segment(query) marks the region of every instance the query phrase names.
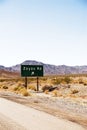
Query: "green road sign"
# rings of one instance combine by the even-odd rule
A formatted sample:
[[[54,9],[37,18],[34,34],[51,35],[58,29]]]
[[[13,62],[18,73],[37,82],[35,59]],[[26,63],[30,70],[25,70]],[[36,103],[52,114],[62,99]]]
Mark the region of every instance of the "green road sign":
[[[41,65],[21,65],[21,76],[24,77],[36,77],[43,76],[43,66]]]

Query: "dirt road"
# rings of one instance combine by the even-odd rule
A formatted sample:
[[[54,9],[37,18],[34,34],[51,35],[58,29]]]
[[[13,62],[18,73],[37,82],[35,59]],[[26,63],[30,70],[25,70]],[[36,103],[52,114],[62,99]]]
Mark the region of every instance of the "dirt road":
[[[77,124],[66,120],[60,119],[49,114],[45,113],[41,111],[36,110],[32,108],[27,107],[23,105],[10,101],[6,100],[7,99],[0,98],[0,129],[3,130],[45,130],[43,129],[50,130],[59,130],[57,129],[62,130],[84,130],[84,128]],[[4,121],[4,125],[3,123]]]

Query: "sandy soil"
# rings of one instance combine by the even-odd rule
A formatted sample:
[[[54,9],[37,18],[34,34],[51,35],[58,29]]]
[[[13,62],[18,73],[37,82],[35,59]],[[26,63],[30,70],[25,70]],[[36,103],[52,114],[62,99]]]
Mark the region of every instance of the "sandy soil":
[[[86,130],[83,127],[75,123],[62,119],[61,119],[57,117],[55,117],[49,114],[45,113],[41,111],[39,111],[29,107],[16,103],[3,98],[0,98],[0,112],[3,118],[5,117],[5,123],[6,121],[9,123],[5,124],[5,130],[7,129],[7,130],[9,129],[10,130],[9,127],[11,128],[12,127],[7,125],[9,124],[10,125],[9,121],[10,122],[11,120],[11,125],[14,126],[16,127],[11,130],[13,130],[13,129],[17,130],[19,126],[19,130],[22,126],[22,130],[23,130],[23,127],[26,130],[45,130],[43,129],[50,130],[58,130],[56,129],[62,130],[66,129],[67,130]],[[4,130],[2,125],[0,126],[2,130]],[[0,118],[1,122],[4,122],[1,120]],[[17,127],[16,125],[17,122]],[[12,124],[13,121],[13,125]],[[4,117],[3,116],[4,114]]]

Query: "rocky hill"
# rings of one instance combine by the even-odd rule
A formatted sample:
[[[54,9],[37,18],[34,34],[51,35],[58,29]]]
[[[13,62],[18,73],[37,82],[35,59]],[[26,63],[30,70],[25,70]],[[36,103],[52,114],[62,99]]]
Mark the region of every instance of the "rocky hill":
[[[87,72],[87,66],[73,66],[59,65],[59,66],[47,64],[41,62],[30,60],[26,60],[28,61],[24,61],[23,63],[15,65],[16,66],[8,67],[0,66],[0,70],[2,70],[2,69],[7,71],[14,72],[20,72],[20,70],[21,64],[26,65],[43,65],[44,69],[44,74],[47,75],[52,75],[67,74],[86,74]]]

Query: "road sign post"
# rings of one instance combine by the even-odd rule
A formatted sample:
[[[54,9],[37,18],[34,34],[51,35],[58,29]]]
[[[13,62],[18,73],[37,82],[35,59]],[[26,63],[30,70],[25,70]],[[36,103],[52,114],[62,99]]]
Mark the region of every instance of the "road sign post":
[[[39,78],[37,76],[37,91],[39,91]]]
[[[25,77],[25,88],[27,88],[27,77],[37,77],[37,91],[39,91],[39,80],[38,82],[39,79],[38,78],[43,76],[43,66],[41,65],[21,65],[21,76],[24,77]]]
[[[25,87],[27,90],[27,77],[25,77]]]

